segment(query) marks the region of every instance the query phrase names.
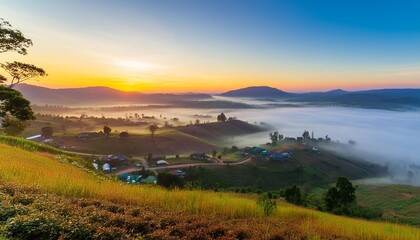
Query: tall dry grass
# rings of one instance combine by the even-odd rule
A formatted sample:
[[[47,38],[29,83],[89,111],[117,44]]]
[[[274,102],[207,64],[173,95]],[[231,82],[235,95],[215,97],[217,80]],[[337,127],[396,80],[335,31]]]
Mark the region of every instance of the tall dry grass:
[[[38,188],[48,192],[70,197],[100,198],[121,203],[132,203],[150,206],[156,206],[169,211],[179,211],[231,218],[264,217],[263,211],[257,204],[255,200],[228,193],[217,193],[205,191],[168,190],[153,186],[134,186],[106,179],[102,179],[69,164],[58,161],[53,155],[41,155],[34,152],[29,152],[16,147],[0,144],[0,181],[12,182],[23,185]],[[420,239],[420,230],[416,228],[381,222],[373,222],[342,217],[294,206],[281,202],[271,218],[282,218],[300,222],[299,229],[312,239],[327,235],[357,239]]]

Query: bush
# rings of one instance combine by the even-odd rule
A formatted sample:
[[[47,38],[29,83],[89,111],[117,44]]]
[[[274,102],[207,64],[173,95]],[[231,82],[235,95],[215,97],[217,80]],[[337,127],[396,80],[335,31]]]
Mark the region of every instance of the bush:
[[[275,201],[268,198],[267,195],[263,194],[262,196],[261,194],[257,200],[257,204],[263,207],[264,215],[269,216],[277,207],[277,205]]]
[[[8,221],[5,228],[6,232],[6,236],[19,239],[56,239],[59,237],[61,228],[60,228],[58,219],[50,219],[43,216],[18,216]]]

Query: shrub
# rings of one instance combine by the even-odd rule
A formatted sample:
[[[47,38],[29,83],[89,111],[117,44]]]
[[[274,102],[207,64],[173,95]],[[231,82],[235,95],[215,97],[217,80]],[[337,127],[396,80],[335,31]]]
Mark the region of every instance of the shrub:
[[[263,208],[264,214],[265,216],[271,215],[271,214],[277,207],[277,205],[275,201],[268,198],[267,195],[263,194],[262,196],[261,194],[257,200],[257,204]]]

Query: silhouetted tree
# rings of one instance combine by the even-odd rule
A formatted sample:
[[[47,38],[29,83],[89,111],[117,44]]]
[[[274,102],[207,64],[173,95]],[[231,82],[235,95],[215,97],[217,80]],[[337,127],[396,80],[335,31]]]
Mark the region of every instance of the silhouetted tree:
[[[149,130],[151,133],[151,134],[153,138],[156,131],[157,131],[159,127],[155,124],[153,124],[149,126]]]
[[[331,211],[339,205],[340,198],[339,195],[338,191],[336,187],[333,187],[329,189],[328,190],[326,193],[324,198],[326,210],[329,211]]]
[[[225,122],[227,118],[226,117],[224,113],[221,113],[221,114],[217,116],[217,121],[220,122]]]
[[[11,62],[6,62],[6,64],[0,64],[0,67],[4,69],[6,72],[10,74],[12,78],[9,87],[13,88],[15,85],[35,77],[39,77],[47,76],[46,72],[41,68],[39,68],[31,64],[29,64],[13,61],[15,62],[9,63]]]
[[[278,131],[274,131],[276,132],[269,133],[269,137],[273,145],[277,144],[277,143],[279,139],[279,133]]]
[[[303,134],[302,135],[303,138],[306,139],[310,139],[310,135],[309,131],[305,130]]]
[[[109,126],[105,125],[103,129],[103,131],[107,138],[108,136],[109,138],[109,136],[112,131],[112,130]]]
[[[0,53],[2,53],[10,51],[15,51],[19,53],[19,54],[26,55],[27,53],[27,48],[33,45],[32,41],[29,39],[25,38],[23,34],[18,30],[13,29],[11,24],[3,19],[4,18],[0,18]]]

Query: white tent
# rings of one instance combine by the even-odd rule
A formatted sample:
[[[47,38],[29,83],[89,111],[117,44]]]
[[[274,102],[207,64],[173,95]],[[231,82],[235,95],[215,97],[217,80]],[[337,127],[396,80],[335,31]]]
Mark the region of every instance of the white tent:
[[[167,161],[163,160],[158,160],[157,163],[159,165],[168,165],[169,163]]]
[[[102,166],[103,170],[104,171],[110,171],[110,164],[108,163],[106,163]]]

